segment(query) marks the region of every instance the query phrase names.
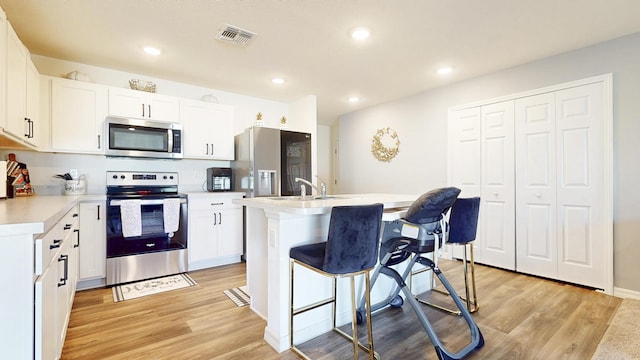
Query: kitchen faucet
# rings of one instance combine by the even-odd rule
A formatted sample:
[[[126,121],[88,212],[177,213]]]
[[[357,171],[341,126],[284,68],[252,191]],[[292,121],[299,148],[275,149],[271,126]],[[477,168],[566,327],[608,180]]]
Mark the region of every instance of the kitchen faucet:
[[[326,186],[325,182],[316,175],[316,178],[321,181],[320,189],[311,183],[311,182],[301,178],[296,177],[294,180],[296,182],[301,182],[308,185],[316,190],[317,193],[320,193],[321,199],[326,199],[327,197],[326,190]]]

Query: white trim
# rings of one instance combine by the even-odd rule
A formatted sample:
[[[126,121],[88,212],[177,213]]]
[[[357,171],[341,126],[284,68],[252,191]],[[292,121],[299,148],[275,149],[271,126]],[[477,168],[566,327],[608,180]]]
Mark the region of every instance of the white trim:
[[[631,290],[622,288],[614,287],[613,295],[617,297],[624,298],[628,298],[633,299],[640,300],[640,291]]]

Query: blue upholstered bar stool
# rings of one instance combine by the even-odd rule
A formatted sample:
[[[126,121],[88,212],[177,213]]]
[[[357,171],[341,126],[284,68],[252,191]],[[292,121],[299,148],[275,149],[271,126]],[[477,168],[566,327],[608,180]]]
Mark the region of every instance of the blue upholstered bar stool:
[[[473,242],[476,238],[480,203],[480,197],[475,197],[471,198],[458,198],[452,206],[449,221],[449,236],[446,244],[454,244],[464,246],[463,268],[466,298],[461,299],[466,301],[467,309],[471,312],[476,312],[479,308],[477,300],[475,277],[474,257]],[[469,247],[469,254],[466,252]]]
[[[369,273],[377,263],[378,248],[383,208],[382,204],[356,206],[337,206],[332,208],[327,240],[326,242],[299,246],[290,249],[290,348],[297,354],[306,359],[310,359],[295,345],[293,335],[294,331],[293,322],[294,316],[302,313],[328,304],[332,304],[333,330],[353,342],[354,359],[358,359],[358,347],[368,352],[370,359],[374,359],[374,351],[372,333],[370,305],[370,280]],[[299,265],[325,276],[332,278],[332,294],[330,298],[305,306],[294,309],[294,265]],[[336,327],[336,289],[338,277],[349,277],[351,285],[352,313],[352,335],[349,335]],[[358,341],[357,330],[358,317],[355,290],[355,278],[359,275],[365,275],[366,319],[368,330],[368,347]]]

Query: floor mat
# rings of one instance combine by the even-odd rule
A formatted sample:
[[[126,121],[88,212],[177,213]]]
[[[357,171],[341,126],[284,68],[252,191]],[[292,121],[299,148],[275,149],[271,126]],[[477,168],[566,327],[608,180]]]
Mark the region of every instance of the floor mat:
[[[239,307],[241,306],[250,305],[250,298],[246,291],[246,285],[241,287],[235,288],[223,291],[224,294]]]
[[[183,273],[159,278],[145,280],[132,283],[117,285],[112,288],[114,302],[118,302],[137,298],[145,296],[196,285],[196,283],[187,273]]]

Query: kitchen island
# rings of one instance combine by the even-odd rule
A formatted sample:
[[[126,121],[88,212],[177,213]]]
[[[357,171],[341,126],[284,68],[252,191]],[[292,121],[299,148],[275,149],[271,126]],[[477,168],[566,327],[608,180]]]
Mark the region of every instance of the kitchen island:
[[[325,241],[327,236],[331,210],[333,206],[383,203],[385,210],[384,220],[391,220],[396,209],[408,207],[419,195],[377,194],[332,195],[326,199],[291,197],[234,199],[233,203],[246,206],[246,247],[247,289],[251,299],[251,309],[267,321],[264,338],[279,353],[289,348],[289,286],[290,282],[289,249],[294,246]],[[301,267],[296,267],[295,278],[296,297],[294,303],[296,307],[303,304],[309,304],[330,296],[331,290],[330,279],[314,273]],[[332,325],[330,305],[296,317],[294,326],[296,342],[302,342],[331,330]],[[351,322],[349,288],[348,281],[338,280],[338,303],[337,308],[338,324]],[[382,300],[386,297],[393,283],[385,277],[381,277],[372,290],[372,303]],[[421,281],[421,286],[414,287],[415,293],[425,291],[431,284],[427,281]],[[360,281],[358,299],[362,293],[362,281]]]

